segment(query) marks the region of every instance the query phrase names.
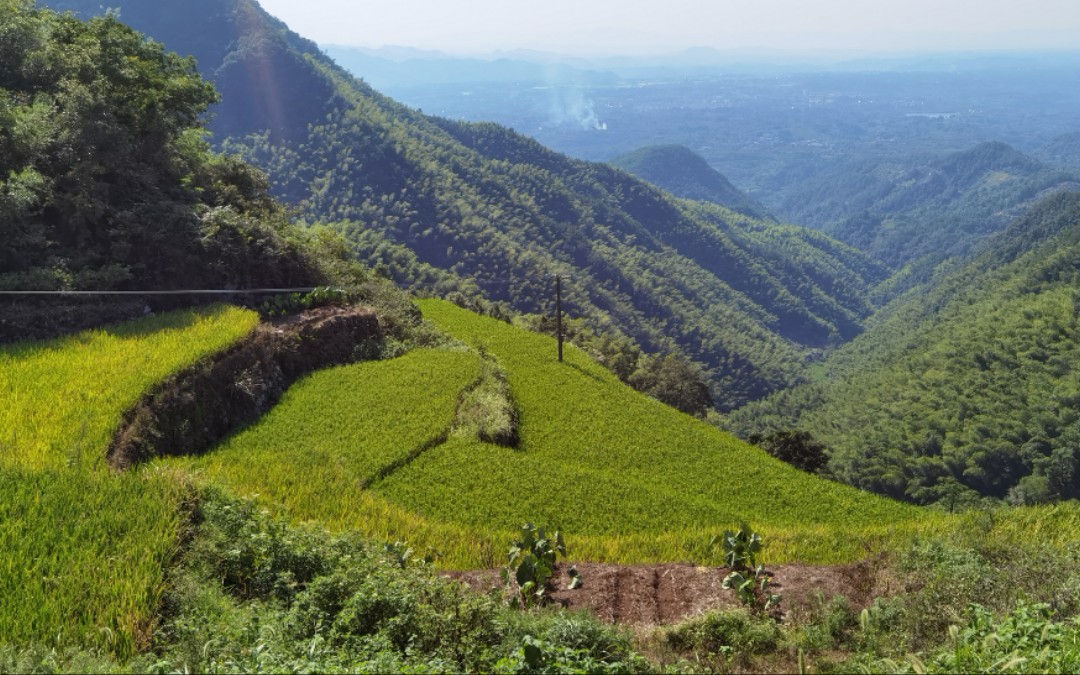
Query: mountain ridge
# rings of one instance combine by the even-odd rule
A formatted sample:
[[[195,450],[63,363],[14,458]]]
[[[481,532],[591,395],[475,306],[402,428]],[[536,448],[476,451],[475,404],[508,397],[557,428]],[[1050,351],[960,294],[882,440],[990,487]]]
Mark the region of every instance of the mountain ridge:
[[[1050,166],[999,141],[987,141],[966,149],[936,157],[898,161],[867,160],[834,168],[809,181],[789,197],[780,212],[801,222],[818,228],[898,269],[926,258],[936,262],[950,256],[961,256],[971,252],[984,237],[999,232],[1039,198],[1056,189],[1065,189],[1077,182],[1080,175]],[[843,200],[832,185],[847,184]]]
[[[1075,447],[1080,430],[1075,412],[1079,388],[1080,356],[1075,347],[1079,301],[1075,260],[1080,253],[1080,191],[1048,196],[1002,232],[987,240],[968,260],[943,271],[934,288],[909,291],[860,337],[836,352],[824,364],[828,379],[788,391],[733,414],[731,427],[747,435],[794,427],[808,431],[833,449],[830,471],[845,482],[892,496],[927,503],[964,494],[968,500],[983,494],[1021,504],[1075,498],[1080,463]],[[849,432],[854,428],[863,430],[856,439]]]
[[[188,52],[184,39],[216,30],[230,40],[223,67],[211,71],[224,97],[211,128],[231,134],[220,142],[267,171],[274,193],[292,203],[309,222],[332,222],[351,240],[354,252],[404,285],[444,294],[481,295],[525,312],[550,312],[551,291],[544,275],[559,273],[572,278],[565,297],[567,310],[590,321],[594,328],[629,336],[650,352],[680,351],[701,364],[711,378],[714,400],[727,409],[802,379],[807,355],[852,337],[869,311],[863,274],[880,275],[881,269],[807,230],[791,227],[776,229],[730,211],[682,206],[654,187],[604,165],[570,160],[496,125],[468,125],[432,118],[394,102],[346,72],[249,0],[204,0],[185,20],[194,24],[182,31],[152,12],[157,3],[128,0],[117,3],[121,14],[172,49]],[[251,73],[270,78],[286,96],[280,123],[245,93],[258,81]],[[91,12],[97,7],[90,1],[59,0],[51,4]],[[198,31],[208,17],[228,15],[232,22]]]

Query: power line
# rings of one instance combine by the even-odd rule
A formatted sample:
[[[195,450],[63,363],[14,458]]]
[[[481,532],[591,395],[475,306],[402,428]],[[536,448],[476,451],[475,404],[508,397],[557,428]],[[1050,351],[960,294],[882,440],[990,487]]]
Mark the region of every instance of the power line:
[[[310,293],[319,289],[315,287],[305,287],[303,288],[272,288],[250,289],[195,289],[173,290],[123,290],[101,291],[73,290],[0,290],[0,295],[7,296],[135,296],[158,295],[221,295],[254,294],[299,293]]]

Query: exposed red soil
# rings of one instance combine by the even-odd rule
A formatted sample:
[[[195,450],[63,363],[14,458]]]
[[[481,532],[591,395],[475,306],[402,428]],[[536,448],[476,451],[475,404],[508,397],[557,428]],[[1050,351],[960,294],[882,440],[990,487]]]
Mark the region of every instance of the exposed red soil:
[[[604,621],[643,627],[667,625],[717,609],[731,609],[741,606],[733,590],[721,587],[728,568],[703,567],[682,563],[646,565],[620,565],[597,563],[579,563],[575,565],[583,580],[580,589],[570,590],[569,564],[561,564],[549,588],[551,599],[569,609],[587,609]],[[877,583],[876,566],[871,560],[860,563],[834,566],[778,565],[766,568],[774,576],[769,590],[782,595],[780,608],[785,619],[796,617],[810,610],[819,597],[845,596],[854,607],[866,607],[873,601]],[[463,572],[448,572],[444,575],[461,581],[479,592],[502,588],[498,570],[479,570]]]
[[[383,334],[374,310],[361,306],[316,308],[269,323],[261,324],[242,342],[223,352],[200,362],[163,382],[127,411],[108,451],[109,462],[116,468],[124,469],[156,456],[202,454],[225,438],[255,421],[276,404],[287,388],[300,377],[318,369],[351,361],[357,346],[366,340],[380,338]]]

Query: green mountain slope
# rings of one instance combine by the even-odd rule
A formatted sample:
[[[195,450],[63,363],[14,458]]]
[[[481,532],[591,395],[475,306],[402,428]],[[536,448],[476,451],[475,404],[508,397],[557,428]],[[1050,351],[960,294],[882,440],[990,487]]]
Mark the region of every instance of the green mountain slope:
[[[573,161],[495,124],[465,125],[427,117],[389,100],[347,74],[248,0],[205,0],[187,14],[152,10],[163,3],[118,2],[122,16],[181,52],[201,50],[203,72],[216,79],[223,98],[215,128],[230,135],[225,145],[266,169],[276,194],[301,207],[308,220],[336,222],[353,244],[355,253],[402,284],[505,301],[525,313],[552,310],[551,273],[567,275],[567,311],[588,319],[594,328],[628,335],[650,351],[680,350],[702,364],[712,379],[712,394],[722,408],[730,408],[801,380],[807,353],[852,337],[869,310],[865,289],[882,276],[882,269],[851,250],[802,228],[773,226],[724,209],[688,205],[609,166]],[[256,105],[246,88],[225,75],[259,72],[265,90],[279,99]],[[209,50],[206,35],[233,36],[229,49]],[[56,1],[55,5],[95,11],[98,3]],[[284,122],[267,115],[278,108]],[[212,17],[231,17],[213,27]],[[259,109],[246,115],[247,104]]]
[[[1047,164],[1067,167],[1074,170],[1080,169],[1080,132],[1075,132],[1056,137],[1046,144],[1035,151],[1033,155]]]
[[[705,159],[683,145],[661,145],[642,148],[615,158],[608,162],[681,198],[712,202],[748,216],[763,219],[772,219],[767,209],[734,186],[725,176],[710,166]]]
[[[196,58],[201,75],[229,93],[215,108],[210,127],[220,138],[267,129],[277,138],[298,140],[304,137],[311,122],[322,118],[333,108],[336,93],[331,82],[313,75],[304,54],[319,51],[314,43],[288,31],[282,23],[269,15],[251,0],[185,0],[181,2],[163,2],[159,0],[122,0],[106,3],[89,0],[42,0],[37,4],[60,11],[71,11],[83,18],[95,17],[108,9],[118,10],[120,20],[165,44],[166,48]]]
[[[847,483],[920,502],[955,497],[965,491],[1023,502],[1080,497],[1080,415],[1080,349],[1076,337],[1080,330],[1080,278],[1075,261],[1080,258],[1080,193],[1066,193],[1048,198],[989,241],[971,261],[945,273],[931,292],[911,292],[865,334],[839,351],[826,364],[830,380],[790,392],[737,413],[732,424],[744,433],[795,426],[809,431],[833,449],[830,470]]]
[[[999,142],[986,142],[967,150],[940,157],[902,162],[868,161],[840,167],[808,181],[778,210],[786,217],[820,229],[896,268],[927,258],[934,261],[971,252],[980,240],[999,231],[1038,200],[1057,190],[1076,188],[1079,177],[1048,166]]]

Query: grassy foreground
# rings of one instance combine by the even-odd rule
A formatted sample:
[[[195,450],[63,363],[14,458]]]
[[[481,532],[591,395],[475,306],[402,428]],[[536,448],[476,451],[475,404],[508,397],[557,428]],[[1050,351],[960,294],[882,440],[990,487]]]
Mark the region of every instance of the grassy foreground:
[[[165,569],[177,549],[186,492],[183,482],[160,471],[137,471],[115,476],[107,467],[104,453],[123,412],[155,383],[204,356],[221,349],[246,335],[257,324],[257,314],[233,308],[216,307],[203,310],[176,312],[43,343],[25,343],[0,348],[0,572],[0,636],[4,642],[21,643],[61,639],[106,649],[123,658],[147,643],[163,588]]]

